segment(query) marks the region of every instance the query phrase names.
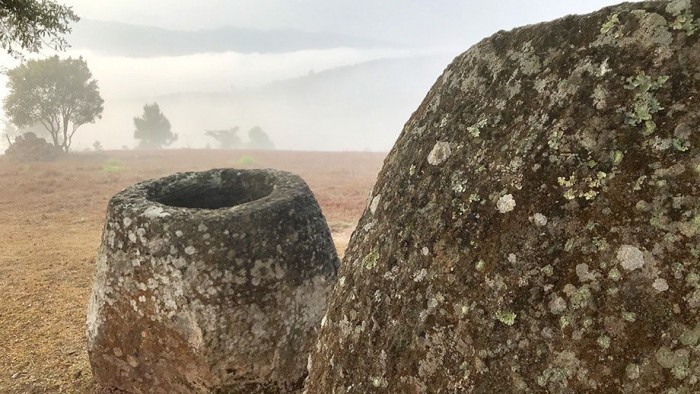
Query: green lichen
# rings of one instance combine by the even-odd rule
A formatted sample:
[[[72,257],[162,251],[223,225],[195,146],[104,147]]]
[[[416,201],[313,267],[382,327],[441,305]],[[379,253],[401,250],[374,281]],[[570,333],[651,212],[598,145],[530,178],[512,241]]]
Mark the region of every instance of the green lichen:
[[[664,368],[668,369],[674,367],[678,362],[676,355],[670,348],[664,346],[656,351],[655,356],[657,362]]]
[[[570,297],[570,304],[573,309],[580,309],[584,308],[589,305],[592,298],[592,295],[588,286],[584,285],[575,291]]]
[[[467,127],[468,132],[472,137],[477,138],[480,136],[481,129],[487,125],[488,123],[488,119],[486,118],[481,118],[481,119],[472,125]]]
[[[627,365],[625,370],[626,372],[627,377],[632,380],[639,378],[640,372],[639,364],[631,363]]]
[[[640,191],[642,188],[644,182],[646,181],[647,177],[646,175],[642,175],[636,180],[634,185],[633,186],[632,190],[635,191]]]
[[[565,187],[571,187],[574,185],[575,177],[573,174],[570,178],[562,177],[558,177],[557,180],[560,186]]]
[[[568,178],[564,177],[557,177],[558,184],[564,189],[563,197],[568,200],[572,200],[578,197],[582,197],[588,200],[592,200],[597,197],[601,189],[605,184],[607,180],[607,174],[599,170],[594,177],[590,176],[583,177],[582,181],[585,185],[585,189],[577,192],[573,189],[577,182],[575,174]],[[597,163],[593,162],[593,166],[597,165]]]
[[[617,268],[614,268],[609,271],[608,272],[608,279],[609,279],[616,282],[622,278],[622,274],[620,272]]]
[[[571,325],[571,318],[567,315],[562,315],[559,320],[561,330]]]
[[[595,179],[591,181],[592,182],[588,185],[591,187],[600,187],[603,183],[603,182],[608,176],[608,174],[607,174],[602,171],[598,171],[595,175]]]
[[[604,349],[608,349],[610,347],[611,341],[610,337],[606,335],[601,335],[597,340],[598,345],[602,348]]]
[[[541,270],[546,276],[550,276],[553,275],[553,269],[552,265],[549,265],[549,264],[541,268]]]
[[[563,130],[559,129],[555,129],[551,134],[548,140],[548,145],[552,150],[557,151],[559,148],[559,144],[560,140],[563,135]]]
[[[375,251],[372,251],[364,257],[362,261],[363,266],[367,269],[370,270],[376,267],[379,258],[379,254]]]
[[[611,153],[612,164],[615,165],[613,166],[619,165],[622,161],[624,157],[624,153],[623,152],[619,150],[616,150]]]
[[[512,326],[515,322],[516,318],[516,314],[510,311],[505,310],[507,311],[498,310],[496,313],[496,319],[502,323],[508,326]]]
[[[677,16],[675,20],[671,23],[671,27],[675,30],[684,30],[688,36],[692,36],[698,28],[698,24],[695,20],[693,14],[687,11],[682,14]]]
[[[599,251],[605,251],[609,249],[609,245],[607,241],[604,239],[598,237],[594,237],[592,241],[592,243],[596,248]],[[604,269],[608,266],[605,262],[601,262],[600,265],[601,268]]]
[[[582,322],[583,327],[587,328],[593,325],[593,319],[589,316],[588,316],[584,318]]]
[[[681,363],[675,366],[671,369],[671,372],[674,376],[675,377],[680,380],[685,379],[690,374],[690,370],[688,365],[687,362],[685,363]]]
[[[672,145],[674,149],[680,152],[685,152],[689,150],[690,146],[689,142],[683,139],[679,138],[673,138],[672,141]]]
[[[679,338],[682,344],[686,346],[695,346],[700,339],[700,323],[698,323],[694,329],[684,331]]]
[[[642,73],[633,77],[628,77],[624,86],[625,89],[630,90],[634,92],[634,100],[631,108],[626,113],[625,124],[632,126],[643,125],[643,135],[651,135],[656,129],[656,124],[653,120],[653,115],[663,109],[654,93],[664,85],[668,81],[669,77],[665,75],[660,76],[655,79]]]
[[[691,11],[691,4],[689,0],[671,0],[668,4],[665,10],[676,18],[670,23],[670,27],[675,30],[684,30],[687,36],[692,36],[697,31],[700,22],[696,21]]]
[[[371,380],[373,387],[378,388],[382,386],[382,380],[384,380],[380,377],[373,377]]]
[[[663,345],[655,354],[656,361],[665,369],[670,369],[673,376],[678,379],[681,380],[687,377],[690,373],[688,365],[689,363],[689,351],[685,349],[681,349],[674,351]]]
[[[613,34],[615,38],[619,38],[623,35],[619,28],[620,24],[619,15],[618,13],[612,13],[603,24],[600,29],[600,33],[604,35],[609,33]]]
[[[466,185],[467,181],[466,180],[462,178],[463,174],[461,171],[457,171],[451,178],[452,189],[454,193],[459,194],[463,193],[466,189]]]
[[[571,238],[572,239],[568,239],[564,246],[564,250],[567,252],[571,252],[575,243],[575,239]]]
[[[621,313],[623,320],[624,320],[631,323],[636,321],[636,313],[628,311],[622,311],[622,315]]]

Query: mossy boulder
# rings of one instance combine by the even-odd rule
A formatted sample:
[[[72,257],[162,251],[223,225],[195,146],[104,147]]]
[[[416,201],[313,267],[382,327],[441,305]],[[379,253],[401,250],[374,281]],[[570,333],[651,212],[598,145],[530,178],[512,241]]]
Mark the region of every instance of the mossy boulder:
[[[387,158],[342,263],[316,347],[309,361],[308,393],[417,392],[697,392],[700,388],[700,81],[700,9],[700,1],[680,0],[624,4],[582,16],[570,16],[551,22],[496,33],[457,57],[441,76],[410,120]]]

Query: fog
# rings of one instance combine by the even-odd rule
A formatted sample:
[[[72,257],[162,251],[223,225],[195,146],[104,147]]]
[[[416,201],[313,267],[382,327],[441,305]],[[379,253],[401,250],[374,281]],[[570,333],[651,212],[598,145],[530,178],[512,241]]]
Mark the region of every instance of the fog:
[[[243,133],[253,126],[261,126],[279,149],[308,150],[350,150],[389,151],[405,122],[451,59],[473,44],[498,30],[553,19],[567,14],[588,12],[616,2],[599,0],[585,2],[553,0],[487,2],[450,0],[437,2],[410,0],[360,1],[314,0],[274,0],[144,1],[96,2],[92,0],[66,0],[83,19],[68,38],[72,46],[63,56],[84,57],[99,84],[105,107],[102,120],[80,127],[74,139],[74,150],[84,150],[98,140],[107,149],[134,148],[138,143],[133,137],[133,119],[146,103],[157,102],[180,137],[171,147],[202,148],[214,142],[203,135],[205,130],[239,127]],[[3,55],[2,67],[14,67],[18,62]],[[4,75],[0,81],[0,97],[7,94]],[[44,51],[38,57],[51,55],[52,51]]]

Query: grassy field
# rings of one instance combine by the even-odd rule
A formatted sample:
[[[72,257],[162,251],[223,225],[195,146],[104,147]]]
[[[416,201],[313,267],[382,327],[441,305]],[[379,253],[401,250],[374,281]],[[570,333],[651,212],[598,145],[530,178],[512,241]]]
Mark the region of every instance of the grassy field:
[[[107,202],[112,195],[135,182],[176,172],[226,167],[245,168],[273,168],[291,171],[302,176],[315,194],[331,228],[336,245],[340,253],[346,248],[349,237],[366,204],[366,200],[385,156],[381,153],[248,152],[208,150],[174,150],[170,151],[126,151],[71,154],[57,161],[45,163],[15,163],[0,157],[0,393],[91,392],[93,383],[85,346],[85,315],[92,279],[94,259],[99,242]]]

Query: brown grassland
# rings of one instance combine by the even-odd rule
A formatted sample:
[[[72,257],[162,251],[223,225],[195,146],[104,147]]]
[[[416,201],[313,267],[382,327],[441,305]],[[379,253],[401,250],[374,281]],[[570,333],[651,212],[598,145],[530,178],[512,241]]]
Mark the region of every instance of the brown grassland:
[[[92,392],[93,382],[85,346],[85,318],[88,298],[90,293],[95,257],[100,238],[106,206],[110,197],[130,184],[180,171],[191,171],[225,167],[246,168],[275,168],[291,171],[302,176],[315,194],[327,219],[339,252],[344,251],[352,231],[363,210],[385,154],[375,153],[256,152],[208,150],[170,150],[166,151],[133,151],[77,153],[46,163],[17,163],[0,156],[0,393]]]

